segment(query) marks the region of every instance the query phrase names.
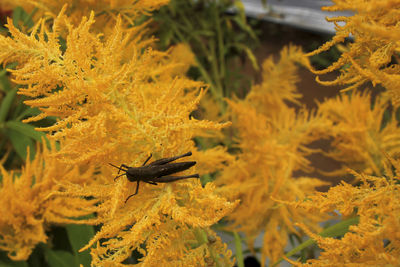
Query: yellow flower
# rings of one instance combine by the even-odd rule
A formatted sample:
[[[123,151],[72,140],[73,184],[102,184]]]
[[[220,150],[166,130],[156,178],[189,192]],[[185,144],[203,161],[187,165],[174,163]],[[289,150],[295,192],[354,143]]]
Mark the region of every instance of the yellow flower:
[[[88,206],[89,202],[82,199],[75,199],[72,204],[64,199],[52,197],[52,193],[58,190],[59,187],[57,181],[66,179],[71,182],[79,183],[83,181],[89,184],[93,173],[93,168],[90,168],[85,171],[80,171],[78,168],[68,167],[51,157],[50,151],[44,145],[41,153],[39,148],[35,158],[31,163],[28,159],[26,165],[18,175],[13,172],[8,172],[1,166],[2,181],[0,189],[0,248],[8,252],[8,256],[14,260],[26,260],[36,245],[40,242],[46,242],[47,238],[45,232],[45,228],[52,223],[62,222],[67,223],[68,221],[67,217],[72,216],[78,217],[90,213],[90,211],[85,210]]]
[[[97,241],[97,246],[90,251],[93,258],[92,263],[96,266],[126,266],[120,263],[130,256],[135,249],[144,256],[140,260],[142,266],[194,266],[196,262],[201,266],[205,266],[204,261],[211,261],[220,264],[226,262],[225,266],[232,265],[230,253],[218,238],[213,244],[207,240],[207,236],[215,235],[209,228],[234,208],[235,204],[227,202],[224,198],[216,196],[214,187],[210,182],[203,189],[200,185],[187,182],[169,185],[163,188],[155,187],[150,191],[143,191],[125,204],[120,203],[116,213],[105,218],[101,229],[83,250],[88,248]],[[112,202],[103,204],[108,211]],[[89,194],[92,188],[86,188],[84,192]]]
[[[257,110],[262,109],[267,114],[266,110],[274,110],[277,114],[279,108],[286,106],[284,101],[293,102],[291,103],[299,104],[299,99],[301,98],[301,94],[297,90],[296,83],[299,82],[299,78],[296,73],[297,69],[295,62],[308,65],[307,60],[299,47],[293,46],[283,47],[280,53],[280,60],[278,64],[273,60],[272,56],[265,60],[262,65],[262,80],[261,84],[253,86],[246,99],[249,101],[253,100],[254,102],[253,106],[257,108]]]
[[[260,85],[254,87],[245,100],[228,101],[229,105],[232,110],[233,126],[238,131],[237,146],[240,150],[235,161],[229,164],[215,182],[221,186],[220,191],[230,199],[241,199],[240,205],[227,218],[231,224],[227,228],[244,232],[249,246],[253,248],[254,239],[263,231],[262,265],[267,257],[273,262],[280,258],[286,245],[289,233],[299,234],[293,223],[297,221],[302,221],[314,229],[319,229],[318,221],[322,219],[321,215],[308,213],[301,209],[297,209],[278,203],[273,199],[295,200],[303,199],[309,194],[314,193],[315,187],[325,184],[321,181],[308,177],[294,178],[294,173],[300,170],[308,172],[312,170],[306,156],[313,152],[306,145],[320,138],[324,128],[329,127],[329,122],[323,117],[302,109],[296,114],[295,108],[289,108],[284,100],[294,102],[301,96],[295,89],[295,83],[298,79],[296,75],[295,60],[302,60],[301,51],[293,46],[282,51],[280,61],[273,65],[271,59],[264,63],[263,75],[267,80]]]
[[[109,162],[119,162],[134,166],[140,165],[151,151],[156,158],[193,150],[193,143],[191,139],[199,129],[219,129],[227,125],[192,119],[189,115],[196,107],[204,92],[200,89],[204,84],[183,78],[174,78],[166,74],[172,71],[170,66],[159,64],[168,54],[148,49],[142,53],[143,46],[148,43],[131,38],[131,34],[135,34],[135,27],[127,34],[118,22],[112,35],[100,37],[90,33],[90,26],[94,21],[93,13],[89,19],[84,19],[76,29],[71,25],[66,16],[60,13],[53,26],[53,31],[48,31],[42,22],[37,25],[30,36],[21,33],[9,23],[9,28],[14,38],[0,38],[0,61],[4,62],[17,61],[21,64],[19,69],[12,71],[14,82],[25,86],[18,93],[37,98],[25,102],[29,105],[41,109],[41,114],[26,121],[38,120],[48,116],[56,116],[60,118],[55,125],[39,130],[46,131],[56,131],[49,137],[63,143],[58,154],[65,162],[74,163],[90,162],[94,164],[105,164]],[[64,54],[59,48],[57,30],[65,26],[68,30],[67,48]],[[38,31],[42,32],[37,41],[35,35]],[[134,56],[126,59],[126,51]]]
[[[60,179],[57,183],[58,188],[51,195],[58,205],[63,205],[67,208],[59,207],[58,217],[50,217],[48,221],[59,223],[75,223],[102,224],[102,228],[85,248],[90,248],[92,244],[98,243],[92,250],[93,263],[97,266],[119,266],[135,249],[142,253],[141,263],[145,266],[170,262],[178,266],[187,266],[195,261],[231,265],[230,253],[219,239],[209,243],[200,238],[202,233],[210,237],[216,235],[208,228],[234,209],[236,204],[216,194],[213,184],[207,184],[205,188],[195,179],[159,185],[142,184],[139,193],[125,204],[124,200],[135,191],[135,187],[123,176],[115,183],[115,173],[108,163],[140,166],[149,153],[156,159],[178,155],[188,151],[195,151],[193,137],[201,130],[219,130],[227,124],[196,120],[190,117],[190,113],[195,109],[204,93],[203,84],[183,77],[175,77],[174,67],[180,67],[168,60],[171,55],[148,48],[150,40],[141,40],[142,27],[133,27],[126,29],[118,18],[113,31],[108,34],[99,35],[90,31],[94,21],[94,12],[75,27],[62,11],[49,30],[42,20],[33,29],[31,35],[25,35],[8,23],[13,38],[0,37],[0,59],[1,63],[18,61],[20,67],[12,72],[14,81],[22,86],[18,93],[34,98],[25,102],[42,110],[41,114],[27,121],[38,120],[48,116],[56,116],[60,119],[55,125],[39,130],[51,132],[47,137],[60,143],[60,149],[51,153],[51,158],[64,164],[64,170],[70,168],[96,170],[90,180]],[[66,51],[61,51],[58,41],[59,32],[66,30]],[[207,159],[198,152],[194,152],[193,160],[197,160],[204,170],[208,166],[199,161]],[[93,219],[74,221],[75,217],[95,213],[97,217]],[[196,173],[196,168],[191,168],[186,174]],[[213,150],[217,157],[221,156],[221,151]],[[167,252],[160,256],[160,249]]]
[[[178,65],[180,67],[174,67],[176,75],[179,75],[184,76],[187,72],[191,66],[195,64],[195,57],[189,45],[184,43],[179,43],[171,48],[170,54],[171,56],[171,61]]]
[[[383,167],[381,164],[385,157],[383,153],[386,153],[392,156],[400,154],[400,130],[397,125],[394,112],[392,112],[392,119],[384,123],[384,113],[387,109],[389,103],[381,97],[376,97],[371,108],[371,94],[366,92],[365,93],[353,92],[351,95],[345,94],[319,104],[318,112],[324,114],[328,120],[332,122],[332,127],[327,128],[326,136],[332,136],[331,150],[326,153],[326,155],[338,161],[355,170],[377,175],[382,175]],[[343,175],[346,171],[344,169],[336,173]]]
[[[318,259],[309,260],[305,265],[297,264],[300,266],[397,266],[400,261],[400,220],[398,215],[400,211],[400,196],[399,192],[400,188],[398,173],[400,163],[392,161],[394,163],[396,174],[391,173],[391,169],[386,166],[386,173],[387,177],[377,177],[354,173],[357,178],[361,181],[361,185],[357,186],[352,186],[342,181],[342,184],[332,188],[326,193],[319,193],[310,197],[308,201],[300,202],[296,205],[306,209],[310,212],[338,212],[345,217],[354,216],[359,216],[359,223],[350,227],[348,232],[341,239],[325,238],[311,232],[305,225],[300,225],[310,236],[318,242],[319,247],[323,249]]]
[[[22,175],[13,182],[14,173],[7,173],[1,166],[2,182],[0,190],[0,248],[8,252],[8,256],[14,260],[27,260],[34,247],[40,242],[45,242],[47,239],[44,228],[44,223],[43,214],[40,214],[41,206],[43,199],[46,195],[39,197],[35,194],[38,192],[38,186],[31,188],[32,180],[34,179],[33,174],[28,172],[32,169],[29,163],[26,167],[27,172],[23,171]],[[35,161],[31,164],[35,165]],[[46,191],[45,194],[50,192]]]
[[[135,21],[139,16],[144,14],[149,15],[150,12],[158,9],[162,6],[168,4],[169,0],[142,0],[138,1],[120,0],[71,0],[63,1],[41,0],[37,0],[33,1],[29,0],[5,0],[1,2],[7,3],[10,6],[15,7],[20,6],[30,12],[35,8],[39,9],[35,16],[39,18],[48,17],[56,17],[60,12],[64,6],[67,6],[66,11],[71,21],[74,25],[78,25],[83,17],[92,11],[95,12],[98,22],[96,28],[104,33],[105,27],[110,20],[116,20],[119,14],[125,22],[135,26]]]
[[[221,116],[222,116],[220,107],[217,102],[215,98],[209,93],[203,97],[200,103],[200,108],[197,112],[199,117],[208,119],[213,121],[217,121],[221,120]]]
[[[307,55],[310,56],[326,51],[334,45],[343,42],[351,33],[354,38],[354,43],[349,44],[348,50],[343,53],[339,60],[326,69],[320,71],[312,70],[317,74],[324,74],[340,68],[342,74],[334,81],[320,82],[327,85],[334,84],[343,84],[348,86],[346,90],[356,88],[365,83],[371,81],[373,85],[380,84],[387,89],[393,98],[393,102],[398,106],[400,99],[400,69],[398,63],[398,53],[400,50],[400,42],[399,44],[400,31],[397,24],[400,19],[400,14],[398,11],[400,7],[400,1],[396,0],[356,0],[352,1],[342,0],[336,0],[332,6],[324,7],[323,10],[330,11],[338,11],[351,10],[355,14],[351,16],[342,16],[326,19],[335,23],[336,29],[336,34],[332,40],[326,43],[316,50]]]

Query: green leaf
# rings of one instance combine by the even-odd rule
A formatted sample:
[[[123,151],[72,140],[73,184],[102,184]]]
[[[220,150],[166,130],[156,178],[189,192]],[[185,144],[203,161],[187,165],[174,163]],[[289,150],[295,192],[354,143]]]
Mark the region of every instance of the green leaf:
[[[46,260],[50,267],[72,267],[74,266],[79,267],[79,265],[75,260],[74,256],[69,252],[60,250],[52,250],[46,247],[45,252],[45,256]]]
[[[240,17],[236,16],[231,19],[235,22],[236,22],[237,25],[249,35],[252,39],[257,40],[257,37],[255,33],[251,27],[247,24],[245,20],[240,19]]]
[[[334,225],[327,228],[320,233],[318,234],[322,237],[335,237],[342,236],[346,233],[347,233],[350,226],[354,225],[359,223],[359,217],[355,217],[340,222]],[[288,258],[295,254],[296,253],[314,244],[316,244],[316,241],[312,239],[309,239],[287,253],[284,255]],[[271,267],[278,265],[283,259],[284,258],[280,258],[278,261],[271,265]]]
[[[27,148],[29,145],[30,149],[30,159],[34,158],[35,152],[35,148],[33,140],[29,137],[19,132],[12,129],[7,129],[6,134],[9,138],[17,154],[25,161],[26,161],[27,153]]]
[[[4,76],[0,76],[0,90],[2,90],[4,92],[8,92],[12,90],[14,90],[7,76],[5,74]]]
[[[234,6],[237,10],[238,13],[237,13],[240,19],[241,20],[245,23],[246,23],[246,19],[245,10],[244,4],[240,0],[236,0],[235,2],[234,0]]]
[[[5,76],[7,74],[8,70],[9,69],[13,69],[19,64],[16,62],[14,62],[7,65],[7,66],[0,71],[0,76]]]
[[[67,225],[66,228],[69,240],[70,243],[73,250],[76,261],[85,266],[90,266],[91,261],[91,257],[89,251],[87,250],[83,252],[78,252],[79,250],[89,242],[94,235],[94,230],[93,226],[87,225]]]
[[[237,232],[233,232],[234,236],[235,244],[236,254],[236,258],[238,266],[239,267],[244,267],[244,261],[242,251],[242,242],[240,237],[238,233]]]
[[[199,29],[201,30],[196,30],[191,32],[191,35],[196,36],[201,36],[210,37],[214,38],[214,37],[216,34],[211,30],[202,29],[204,30]]]
[[[22,22],[24,26],[30,28],[34,26],[34,23],[32,19],[33,15],[37,12],[38,9],[36,8],[29,14],[21,7],[16,7],[13,11],[13,17],[12,15],[13,20],[13,24],[16,28],[20,29],[20,22]]]
[[[58,37],[60,48],[60,49],[63,53],[65,52],[67,48],[67,44],[65,39],[61,37]]]
[[[242,44],[238,43],[236,44],[232,44],[232,47],[236,47],[239,51],[244,51],[249,59],[251,63],[253,68],[257,71],[259,70],[259,66],[257,60],[257,59],[250,48]]]
[[[5,35],[7,35],[8,31],[9,30],[2,25],[0,25],[0,33],[1,33]]]
[[[25,261],[15,261],[7,260],[7,262],[3,261],[0,261],[0,267],[28,267],[28,263]]]
[[[208,174],[204,174],[206,175],[202,175],[201,178],[201,183],[203,186],[210,182],[212,182],[214,179]]]
[[[12,19],[13,21],[13,25],[17,28],[19,29],[19,22],[22,18],[23,17],[23,13],[25,12],[22,7],[16,7],[13,11]]]
[[[17,90],[16,89],[8,92],[1,103],[0,110],[0,123],[3,123],[7,117],[8,114],[10,109],[11,105],[12,104],[17,92]]]
[[[29,116],[35,116],[41,113],[41,111],[37,108],[32,108],[24,105],[24,109],[19,113],[15,119],[17,121],[19,121]]]
[[[39,9],[35,7],[30,14],[27,14],[24,10],[24,14],[23,21],[24,25],[28,27],[28,28],[32,28],[34,25],[34,23],[32,19],[34,15],[38,10]]]
[[[0,89],[4,92],[10,92],[11,90],[15,90],[17,89],[13,88],[11,84],[8,76],[6,75],[8,71],[8,69],[15,69],[15,67],[19,64],[16,62],[15,62],[8,64],[6,67],[1,69],[0,72],[0,85],[1,85]]]
[[[349,228],[351,225],[355,225],[359,223],[359,217],[355,217],[340,222],[329,227],[323,230],[319,235],[323,237],[335,237],[342,236],[347,233]]]
[[[397,108],[395,115],[397,121],[400,122],[400,108]]]
[[[5,124],[7,128],[11,129],[18,132],[35,140],[41,142],[43,136],[44,138],[45,134],[46,133],[36,131],[34,126],[30,125],[31,124],[26,124],[19,121],[7,121]]]
[[[20,114],[22,110],[26,109],[27,107],[23,102],[25,98],[24,96],[20,96],[22,97],[18,97],[14,102],[15,110],[14,108],[11,114],[9,115],[12,115],[8,117],[8,120],[17,120],[16,118],[18,114]]]

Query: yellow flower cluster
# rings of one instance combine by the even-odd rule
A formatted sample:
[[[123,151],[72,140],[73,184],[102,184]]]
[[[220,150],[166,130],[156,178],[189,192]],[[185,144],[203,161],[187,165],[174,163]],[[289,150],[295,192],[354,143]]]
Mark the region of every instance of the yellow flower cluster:
[[[224,150],[215,149],[204,153],[196,152],[192,138],[203,130],[218,130],[227,125],[208,121],[200,121],[190,117],[190,113],[195,109],[204,93],[204,84],[186,78],[179,72],[187,70],[170,54],[153,50],[149,46],[151,40],[143,39],[144,30],[142,26],[126,28],[118,16],[111,32],[100,34],[91,28],[97,16],[93,12],[75,25],[65,13],[65,7],[53,21],[40,20],[29,34],[25,34],[14,27],[11,20],[7,25],[13,38],[0,37],[0,63],[19,62],[18,68],[12,72],[13,81],[21,86],[19,93],[31,97],[26,103],[41,110],[41,114],[26,121],[39,120],[48,116],[58,116],[57,124],[40,130],[49,132],[48,138],[55,141],[59,148],[38,156],[35,166],[46,183],[53,183],[54,187],[39,188],[38,179],[33,183],[30,173],[24,173],[12,184],[12,174],[8,174],[6,185],[10,187],[25,184],[27,193],[24,199],[17,199],[22,206],[29,202],[33,207],[12,217],[8,215],[10,210],[3,210],[2,217],[9,217],[0,230],[0,236],[7,236],[12,226],[14,236],[29,223],[35,226],[24,228],[26,241],[21,237],[7,240],[1,247],[15,254],[17,247],[21,252],[19,259],[26,258],[37,243],[46,239],[43,233],[43,223],[75,223],[102,224],[101,229],[84,249],[92,248],[92,264],[96,266],[126,266],[121,263],[135,250],[142,254],[140,266],[190,266],[194,264],[227,266],[232,265],[231,253],[209,227],[233,210],[236,204],[216,194],[214,184],[208,184],[203,188],[198,180],[189,180],[156,186],[145,184],[141,186],[139,194],[124,203],[127,196],[133,194],[135,188],[124,178],[114,181],[115,174],[108,162],[139,167],[151,152],[155,159],[177,155],[192,151],[204,174],[209,165],[201,161],[220,157]],[[20,219],[39,218],[39,222],[14,223]],[[96,218],[82,220],[73,220],[94,213]],[[5,203],[14,197],[9,193],[2,196]],[[65,52],[60,45],[60,37],[65,39],[66,46]],[[62,170],[56,176],[49,165]],[[191,168],[187,174],[196,173],[195,168]],[[50,206],[42,204],[50,202],[55,203]]]
[[[3,178],[0,189],[0,249],[7,251],[11,259],[26,260],[38,242],[46,242],[45,228],[53,224],[68,223],[101,225],[100,230],[82,250],[91,249],[93,266],[130,266],[122,263],[135,251],[141,254],[139,266],[232,266],[232,254],[210,227],[226,216],[228,229],[245,233],[248,246],[253,249],[255,238],[263,234],[262,265],[268,259],[272,264],[282,256],[290,234],[301,235],[296,223],[324,249],[319,258],[308,262],[305,266],[368,265],[398,264],[399,258],[400,203],[398,174],[384,163],[386,158],[397,158],[400,152],[400,133],[388,95],[379,95],[373,98],[369,92],[354,92],[319,103],[317,111],[310,111],[300,105],[301,94],[296,90],[296,62],[306,66],[319,75],[338,69],[342,72],[337,80],[325,84],[345,84],[349,90],[369,81],[387,88],[395,105],[400,104],[398,53],[400,0],[336,0],[327,11],[354,10],[354,16],[329,19],[337,24],[337,33],[333,40],[305,56],[298,47],[283,48],[278,63],[269,58],[263,64],[263,82],[253,87],[245,99],[227,100],[231,119],[235,156],[220,146],[197,152],[193,137],[214,135],[230,124],[194,119],[191,115],[205,94],[206,85],[189,79],[184,74],[195,59],[186,45],[178,45],[164,53],[153,48],[153,39],[146,37],[146,24],[136,27],[135,22],[140,16],[165,4],[167,0],[125,1],[68,1],[69,5],[61,8],[61,2],[44,0],[40,1],[16,0],[11,3],[38,8],[39,22],[27,33],[15,27],[10,19],[7,24],[11,37],[0,36],[0,63],[18,62],[17,68],[10,71],[14,82],[20,86],[18,93],[30,97],[26,104],[40,109],[41,113],[25,121],[37,121],[52,115],[58,118],[57,124],[39,130],[47,132],[50,148],[43,145],[33,161],[29,161],[19,174],[0,168]],[[151,153],[154,159],[179,155],[193,150],[193,159],[199,163],[182,174],[217,172],[217,180],[203,186],[195,179],[159,185],[141,184],[140,192],[125,203],[125,199],[135,192],[136,186],[123,177],[115,181],[116,171],[108,163],[140,166]],[[317,152],[341,162],[344,166],[355,170],[360,186],[343,183],[324,193],[315,193],[315,188],[325,183],[308,174],[319,169],[309,163],[308,156]],[[360,222],[341,239],[323,238],[313,233],[321,231],[319,224],[335,211],[344,216],[359,216]],[[307,56],[315,55],[343,41],[351,33],[355,40],[336,63],[324,70],[318,71],[311,68]],[[321,139],[331,139],[331,150],[325,151],[310,148],[310,144]],[[218,119],[219,109],[208,110],[208,117]],[[384,112],[391,112],[392,120],[384,120]],[[205,105],[213,105],[215,99],[205,98]],[[391,160],[397,172],[400,168],[399,161]],[[345,168],[329,173],[343,175]]]
[[[321,83],[328,85],[335,84],[347,85],[346,91],[360,86],[367,82],[372,82],[374,85],[379,84],[386,88],[391,95],[396,106],[400,103],[400,80],[399,76],[400,72],[399,60],[400,42],[399,44],[400,30],[397,23],[400,21],[400,15],[399,11],[400,5],[400,0],[356,0],[352,1],[342,0],[335,0],[333,5],[322,9],[326,11],[341,11],[348,10],[355,13],[351,16],[343,16],[328,18],[327,20],[335,23],[336,29],[336,34],[331,41],[327,42],[318,49],[308,54],[310,56],[326,51],[334,45],[342,42],[351,35],[355,41],[348,45],[348,50],[343,53],[339,60],[324,70],[317,71],[313,70],[316,74],[321,75],[332,71],[340,69],[341,75],[334,81],[326,81]]]
[[[321,214],[318,208],[312,211],[285,204],[296,201],[303,201],[315,194],[315,187],[322,185],[321,181],[308,177],[294,177],[295,173],[316,171],[331,175],[345,175],[348,167],[367,174],[382,175],[384,171],[383,161],[387,155],[394,157],[399,155],[400,134],[394,112],[391,113],[392,120],[384,120],[384,113],[389,111],[390,103],[387,98],[378,96],[372,99],[370,92],[345,94],[318,104],[317,111],[311,112],[304,108],[290,108],[288,103],[297,104],[301,95],[297,92],[295,84],[297,80],[295,61],[309,67],[309,63],[299,49],[292,47],[282,49],[280,62],[275,63],[270,58],[263,63],[263,82],[259,85],[254,86],[244,100],[228,100],[232,118],[237,137],[234,141],[239,151],[235,160],[230,160],[217,180],[221,192],[231,199],[240,199],[241,203],[228,217],[228,229],[244,232],[249,246],[252,248],[255,238],[263,232],[262,260],[269,259],[271,263],[279,259],[282,255],[290,233],[301,234],[294,225],[298,222],[318,233],[318,224],[328,218],[329,213]],[[327,172],[310,165],[307,156],[313,153],[319,153],[343,163],[343,168]],[[322,139],[330,140],[330,148],[326,151],[310,148],[310,143]]]
[[[28,159],[26,165],[19,174],[8,172],[1,166],[2,182],[0,189],[0,233],[1,239],[0,244],[0,248],[8,252],[8,256],[14,260],[27,260],[35,246],[40,242],[46,242],[47,238],[45,232],[45,228],[51,224],[62,222],[64,223],[75,222],[74,220],[69,220],[68,217],[77,217],[91,213],[90,209],[94,202],[85,200],[81,198],[77,198],[73,200],[62,198],[55,198],[50,196],[61,189],[58,182],[62,180],[66,180],[72,183],[90,182],[94,168],[90,167],[85,170],[80,170],[78,167],[66,166],[50,156],[51,152],[44,144],[42,151],[41,153],[39,148],[35,158],[31,163]]]
[[[325,238],[313,233],[303,225],[302,227],[310,236],[318,242],[319,247],[323,249],[318,259],[310,260],[305,264],[297,264],[297,266],[397,266],[400,259],[400,219],[398,215],[400,211],[400,186],[398,172],[400,166],[400,162],[391,160],[395,167],[396,173],[392,174],[391,167],[386,166],[386,177],[369,176],[361,174],[354,173],[362,185],[356,187],[346,183],[333,187],[326,193],[320,193],[310,197],[309,201],[298,203],[297,207],[306,208],[310,213],[323,211],[328,212],[339,213],[345,217],[352,216],[359,216],[359,223],[350,227],[349,231],[341,239]]]
[[[319,229],[318,222],[323,219],[318,215],[278,203],[273,199],[302,200],[314,191],[316,187],[324,184],[321,180],[309,177],[293,177],[296,171],[308,171],[312,169],[306,156],[313,152],[307,145],[321,137],[321,135],[330,124],[322,115],[311,113],[304,108],[300,108],[298,112],[293,108],[289,107],[286,101],[297,102],[300,95],[296,90],[295,84],[298,80],[296,73],[296,61],[305,61],[301,50],[295,46],[282,49],[280,61],[275,63],[271,57],[263,63],[263,72],[264,79],[261,84],[253,87],[251,91],[244,100],[228,101],[233,121],[233,126],[237,132],[237,146],[240,150],[235,161],[231,163],[222,171],[221,176],[216,181],[221,191],[231,199],[241,199],[241,204],[227,217],[230,223],[229,229],[245,232],[248,244],[252,249],[255,238],[263,231],[262,265],[267,256],[272,263],[281,257],[288,240],[288,234],[292,233],[299,234],[294,226],[294,222],[303,222],[315,230]]]
[[[44,23],[39,23],[29,36],[20,32],[10,24],[9,28],[14,38],[3,38],[0,44],[0,60],[4,62],[17,61],[24,64],[18,69],[12,72],[15,83],[27,85],[18,92],[37,99],[25,101],[28,105],[39,108],[43,113],[26,121],[39,120],[47,116],[56,116],[61,119],[54,125],[40,130],[56,132],[50,137],[63,143],[58,154],[67,162],[76,164],[90,162],[95,164],[113,162],[124,162],[130,165],[139,165],[151,150],[156,158],[162,156],[168,151],[187,151],[193,148],[192,138],[197,129],[206,128],[219,129],[225,125],[206,121],[198,121],[188,116],[195,109],[204,92],[202,83],[189,80],[183,77],[175,78],[168,75],[176,64],[165,64],[167,54],[150,49],[142,50],[147,43],[139,43],[140,35],[135,28],[124,30],[118,22],[112,35],[103,37],[90,33],[90,26],[94,21],[94,14],[88,19],[84,19],[78,27],[73,27],[64,14],[60,13],[53,26],[52,31],[47,31]],[[59,48],[58,31],[64,26],[68,29],[67,42],[67,49],[64,53]]]
[[[326,136],[332,138],[331,149],[326,155],[342,163],[347,166],[341,170],[334,171],[334,175],[342,175],[347,173],[346,167],[349,167],[355,170],[370,174],[382,175],[383,167],[382,163],[385,158],[384,152],[391,156],[399,155],[400,151],[400,130],[393,111],[391,115],[392,119],[384,121],[384,111],[388,112],[389,102],[381,97],[376,97],[373,102],[370,92],[366,92],[362,93],[355,91],[350,94],[344,94],[333,99],[326,100],[318,105],[318,112],[325,115],[333,125],[326,130]]]
[[[135,20],[142,15],[157,9],[164,5],[168,4],[169,0],[142,0],[138,1],[120,0],[69,0],[63,1],[41,0],[4,0],[1,4],[7,4],[14,7],[18,6],[22,6],[25,10],[30,11],[35,8],[35,18],[52,17],[56,17],[62,8],[66,6],[66,14],[68,14],[69,19],[74,25],[78,25],[83,17],[90,13],[92,10],[95,14],[97,23],[96,27],[98,31],[103,33],[109,30],[108,23],[111,20],[116,20],[118,16],[121,16],[123,21],[131,25],[135,25]]]
[[[342,74],[334,81],[322,84],[347,84],[346,90],[354,89],[367,82],[381,85],[388,90],[389,94],[383,93],[371,97],[369,92],[354,92],[319,104],[319,112],[332,122],[328,135],[332,137],[332,150],[325,154],[358,171],[352,171],[360,185],[355,186],[346,183],[333,187],[326,193],[318,193],[298,202],[294,207],[306,209],[310,212],[338,213],[345,217],[359,216],[359,224],[352,226],[342,239],[324,238],[316,234],[304,224],[299,225],[312,238],[318,242],[319,247],[323,249],[318,259],[309,260],[306,264],[289,261],[297,266],[397,266],[400,261],[399,240],[400,221],[398,217],[400,202],[398,174],[400,163],[392,158],[399,157],[399,130],[394,111],[400,100],[399,84],[400,85],[398,60],[399,44],[398,40],[399,32],[398,28],[400,1],[396,0],[379,1],[369,0],[358,0],[354,1],[334,0],[334,6],[323,8],[328,11],[351,10],[356,14],[352,16],[327,19],[336,23],[337,35],[331,41],[307,55],[317,54],[342,41],[351,33],[355,39],[338,61],[323,71],[311,70],[318,74],[323,74],[339,68]],[[388,157],[394,168],[386,162]],[[343,169],[335,173],[343,174]],[[391,116],[384,116],[385,112]]]

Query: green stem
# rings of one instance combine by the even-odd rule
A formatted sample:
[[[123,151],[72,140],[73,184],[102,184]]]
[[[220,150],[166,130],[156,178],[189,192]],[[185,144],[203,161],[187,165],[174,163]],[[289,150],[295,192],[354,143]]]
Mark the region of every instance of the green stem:
[[[184,22],[184,26],[176,24],[173,20],[169,20],[169,25],[178,38],[178,42],[190,43],[189,40],[192,39],[199,47],[203,55],[212,55],[208,57],[211,67],[211,72],[213,79],[207,71],[205,66],[201,64],[200,60],[196,56],[196,64],[204,81],[210,85],[210,92],[217,101],[220,107],[221,112],[225,113],[226,106],[223,100],[224,94],[224,90],[221,81],[225,75],[225,65],[223,59],[223,53],[224,47],[218,14],[218,10],[215,4],[213,4],[213,11],[217,29],[218,49],[218,56],[217,58],[215,43],[210,40],[210,46],[208,49],[198,34],[195,34],[193,29],[195,28],[192,24],[191,19],[187,18],[186,14],[180,10],[177,11]],[[218,61],[221,61],[220,66],[218,66]],[[189,38],[185,38],[185,36],[189,36]]]
[[[218,10],[215,5],[213,6],[215,6],[213,10],[214,10],[215,23],[217,36],[218,48],[219,63],[220,67],[219,70],[220,76],[219,78],[223,81],[225,77],[226,69],[225,71],[224,51],[224,47],[223,36],[221,28],[221,23],[219,15]],[[224,94],[224,96],[228,96],[226,95]]]
[[[211,257],[215,263],[217,267],[223,267],[220,262],[219,259],[218,254],[215,250],[212,244],[210,244],[207,237],[207,233],[204,229],[200,228],[195,228],[194,231],[194,233],[198,242],[199,246],[200,245],[206,244],[210,253]]]

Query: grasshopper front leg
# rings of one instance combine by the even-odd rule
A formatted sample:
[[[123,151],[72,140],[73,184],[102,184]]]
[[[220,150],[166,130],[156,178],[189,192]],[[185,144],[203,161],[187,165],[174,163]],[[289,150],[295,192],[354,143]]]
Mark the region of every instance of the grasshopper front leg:
[[[133,196],[137,194],[138,194],[139,186],[139,181],[137,181],[137,184],[135,193],[129,196],[128,197],[125,201],[125,205],[129,199]]]

